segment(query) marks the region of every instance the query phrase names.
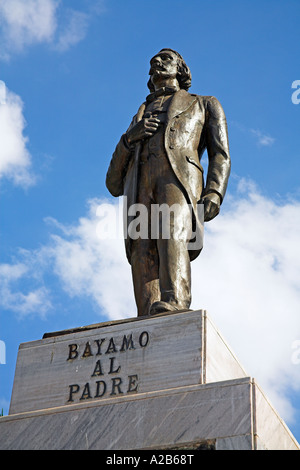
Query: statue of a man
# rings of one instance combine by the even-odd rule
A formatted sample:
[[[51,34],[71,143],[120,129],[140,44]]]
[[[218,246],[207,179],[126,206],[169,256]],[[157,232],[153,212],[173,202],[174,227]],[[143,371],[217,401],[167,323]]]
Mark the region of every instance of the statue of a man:
[[[180,54],[171,49],[163,49],[151,59],[148,86],[151,92],[134,117],[127,132],[123,134],[112,157],[106,179],[107,188],[113,196],[126,196],[128,209],[136,203],[146,208],[150,223],[152,205],[176,207],[176,214],[169,218],[169,227],[168,236],[152,236],[150,229],[147,236],[133,237],[127,236],[125,241],[127,258],[131,265],[135,297],[139,316],[159,313],[165,311],[189,310],[191,300],[191,269],[190,262],[198,256],[202,247],[189,243],[197,231],[198,222],[197,209],[200,202],[204,208],[204,222],[213,219],[219,212],[225,193],[230,172],[230,160],[226,119],[219,101],[214,96],[203,96],[187,93],[191,83],[191,73]],[[208,156],[208,168],[205,186],[200,159],[206,148]]]

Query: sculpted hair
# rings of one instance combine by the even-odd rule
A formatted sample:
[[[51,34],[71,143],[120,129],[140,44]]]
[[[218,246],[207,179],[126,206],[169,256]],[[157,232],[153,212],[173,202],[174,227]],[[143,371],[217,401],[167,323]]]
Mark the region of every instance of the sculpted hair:
[[[181,89],[185,89],[186,91],[190,88],[192,76],[189,68],[180,54],[176,51],[172,49],[168,48],[164,48],[159,51],[159,52],[166,51],[170,51],[174,53],[178,58],[178,71],[177,78],[179,85]],[[154,87],[151,81],[151,79],[150,78],[147,84],[147,85],[150,91],[152,92],[154,91]]]

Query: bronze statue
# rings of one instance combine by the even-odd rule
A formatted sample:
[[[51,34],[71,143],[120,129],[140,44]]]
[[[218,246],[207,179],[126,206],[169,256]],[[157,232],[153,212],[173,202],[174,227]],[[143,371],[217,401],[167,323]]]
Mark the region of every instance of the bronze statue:
[[[191,73],[180,54],[172,49],[163,49],[151,59],[148,86],[151,92],[134,117],[127,132],[123,134],[112,157],[106,179],[107,188],[113,196],[126,196],[128,209],[135,205],[145,207],[151,225],[151,207],[173,206],[177,208],[175,217],[169,217],[169,231],[167,237],[161,235],[162,225],[158,236],[153,237],[150,228],[146,236],[127,236],[125,240],[127,257],[132,269],[133,282],[136,302],[139,316],[159,313],[165,311],[189,310],[191,300],[191,271],[190,262],[198,256],[203,246],[189,244],[197,232],[197,225],[201,224],[198,214],[199,203],[204,209],[204,222],[213,219],[219,212],[225,193],[230,172],[230,160],[226,119],[219,101],[214,96],[203,96],[187,93],[191,83]],[[208,156],[208,171],[205,185],[200,160],[206,148]],[[126,215],[128,225],[134,214],[128,211]]]

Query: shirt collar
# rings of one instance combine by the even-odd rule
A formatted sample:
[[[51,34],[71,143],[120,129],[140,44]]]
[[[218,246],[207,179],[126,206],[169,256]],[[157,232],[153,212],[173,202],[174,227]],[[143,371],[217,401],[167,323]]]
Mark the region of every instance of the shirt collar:
[[[147,102],[151,102],[152,101],[156,98],[163,95],[170,95],[174,93],[179,90],[175,87],[167,86],[159,89],[154,92],[149,94],[146,98]]]

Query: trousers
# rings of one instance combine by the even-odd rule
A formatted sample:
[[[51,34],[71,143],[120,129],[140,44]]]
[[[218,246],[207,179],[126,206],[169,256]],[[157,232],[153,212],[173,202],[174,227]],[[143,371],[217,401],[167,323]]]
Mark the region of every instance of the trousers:
[[[192,234],[192,224],[191,211],[183,189],[175,175],[168,160],[167,155],[163,152],[150,153],[142,152],[139,168],[139,173],[137,197],[137,202],[146,208],[148,229],[147,234],[132,240],[131,263],[132,274],[135,298],[138,310],[138,316],[148,315],[152,304],[157,301],[163,301],[168,303],[179,310],[189,308],[191,301],[191,272],[190,259],[187,246]]]

